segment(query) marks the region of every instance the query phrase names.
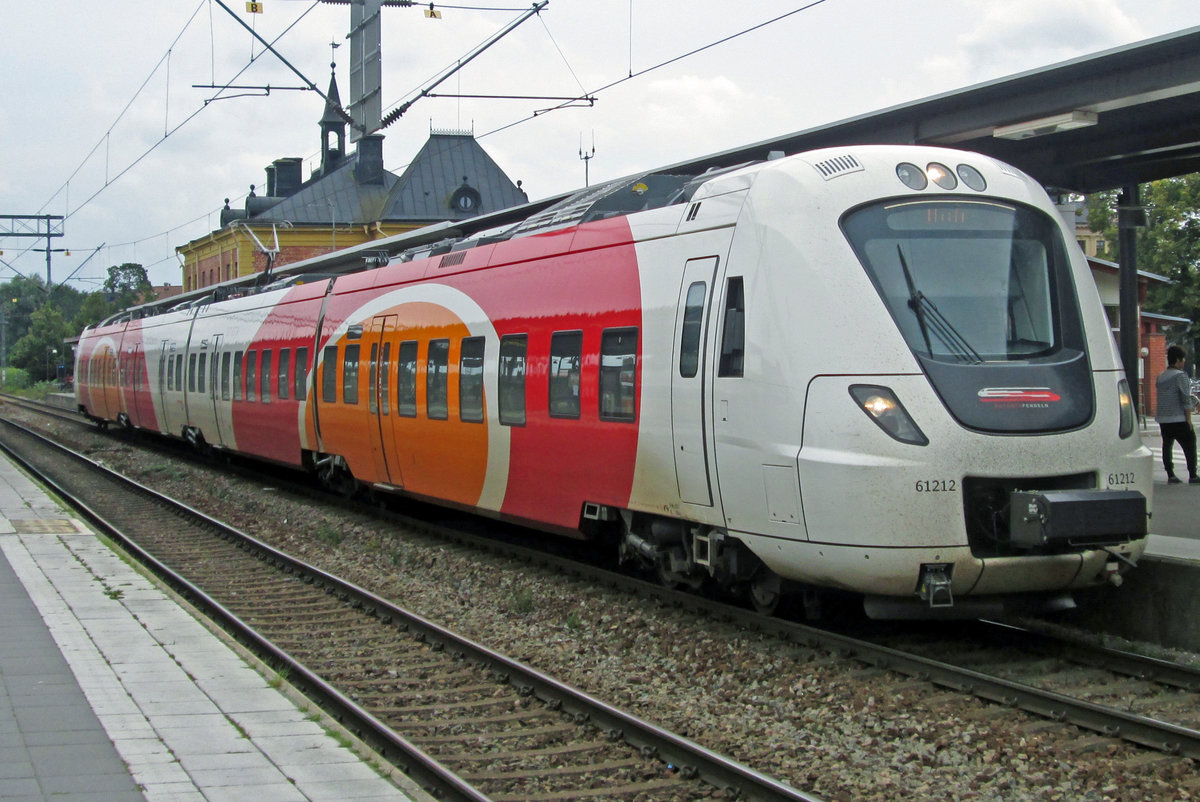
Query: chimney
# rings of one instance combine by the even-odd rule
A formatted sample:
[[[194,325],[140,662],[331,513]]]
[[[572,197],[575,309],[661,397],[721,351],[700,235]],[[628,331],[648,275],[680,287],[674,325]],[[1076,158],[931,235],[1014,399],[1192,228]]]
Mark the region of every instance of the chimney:
[[[270,164],[265,169],[267,176],[267,185],[266,196],[271,197],[276,197],[277,186],[276,179],[276,168],[275,164]]]
[[[288,157],[278,159],[273,163],[275,178],[274,192],[268,191],[267,195],[284,198],[289,197],[300,189],[302,182],[301,178],[302,168],[302,159],[298,157]]]
[[[383,184],[385,172],[383,162],[382,148],[384,136],[376,134],[363,136],[357,143],[357,164],[355,168],[355,176],[358,183],[363,184]]]

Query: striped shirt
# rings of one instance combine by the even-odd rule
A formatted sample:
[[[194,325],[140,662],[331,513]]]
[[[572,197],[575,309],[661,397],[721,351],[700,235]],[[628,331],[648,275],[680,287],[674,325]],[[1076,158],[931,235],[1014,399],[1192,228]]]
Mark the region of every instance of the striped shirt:
[[[1183,422],[1187,420],[1186,410],[1190,394],[1190,381],[1186,373],[1174,368],[1169,368],[1157,377],[1156,382],[1157,397],[1156,420],[1161,423]]]

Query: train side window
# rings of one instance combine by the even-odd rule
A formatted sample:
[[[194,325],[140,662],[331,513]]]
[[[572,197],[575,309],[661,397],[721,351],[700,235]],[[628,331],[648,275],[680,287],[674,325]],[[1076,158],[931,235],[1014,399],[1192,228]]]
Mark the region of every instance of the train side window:
[[[602,333],[599,372],[599,415],[602,420],[621,421],[634,421],[636,417],[636,369],[638,332],[636,328],[607,329]]]
[[[418,342],[409,340],[401,343],[399,349],[397,359],[397,382],[396,403],[398,416],[415,417],[417,413],[416,388],[418,349]]]
[[[187,388],[188,392],[194,392],[196,389],[196,361],[197,355],[193,353],[188,356],[188,369]]]
[[[198,356],[196,372],[196,388],[197,392],[203,394],[205,391],[205,383],[207,360],[207,353],[200,353]]]
[[[231,353],[227,351],[221,355],[221,377],[220,381],[221,389],[221,400],[230,400],[230,383],[231,361]]]
[[[303,347],[296,350],[294,377],[295,381],[294,390],[294,395],[295,399],[302,401],[306,399],[306,393],[308,373],[308,347]]]
[[[526,374],[527,334],[505,336],[500,340],[498,378],[498,412],[500,423],[506,425],[525,425],[526,419],[525,378]]]
[[[290,388],[290,369],[291,348],[282,348],[279,353],[277,396],[280,400],[285,400],[289,398]]]
[[[367,389],[368,399],[368,411],[372,414],[378,414],[378,401],[376,392],[378,377],[378,362],[379,352],[378,343],[371,343],[368,364],[368,385]]]
[[[686,297],[681,338],[679,368],[680,376],[684,378],[692,378],[696,376],[698,369],[706,286],[705,282],[695,282],[689,286]]]
[[[582,356],[582,331],[553,333],[551,340],[549,390],[549,413],[551,417],[579,418],[580,414],[580,379]]]
[[[248,350],[245,356],[246,374],[245,383],[246,401],[257,401],[257,352],[252,350]]]
[[[743,377],[744,371],[745,311],[743,277],[729,278],[727,283],[720,359],[718,369],[718,377]]]
[[[243,351],[238,351],[234,354],[232,379],[233,391],[233,400],[238,401],[242,400],[243,380],[242,382],[244,353]]]
[[[322,364],[322,393],[321,400],[325,403],[336,403],[336,370],[338,362],[338,349],[336,345],[325,346]]]
[[[379,377],[377,385],[373,383],[372,388],[372,393],[377,386],[380,398],[380,411],[382,415],[390,415],[390,398],[389,394],[390,380],[390,362],[391,342],[385,342],[382,347],[379,369]]]
[[[358,376],[359,368],[360,344],[348,344],[345,349],[343,363],[342,401],[347,404],[358,404],[358,387],[359,383]]]
[[[271,386],[271,379],[273,354],[271,349],[263,349],[262,354],[260,368],[260,401],[263,403],[270,403],[272,399]]]
[[[460,419],[466,422],[482,422],[484,418],[484,387],[483,382],[485,341],[485,337],[472,337],[463,339],[461,346],[459,387]]]
[[[446,419],[448,415],[448,368],[450,343],[448,339],[430,340],[427,361],[426,392],[426,414],[431,419]]]

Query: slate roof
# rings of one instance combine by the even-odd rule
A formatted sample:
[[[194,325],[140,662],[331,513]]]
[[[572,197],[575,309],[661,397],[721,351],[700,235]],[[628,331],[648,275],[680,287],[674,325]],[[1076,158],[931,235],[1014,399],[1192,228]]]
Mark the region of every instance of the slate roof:
[[[339,223],[370,223],[382,220],[381,212],[385,207],[389,192],[398,180],[394,174],[385,171],[383,184],[364,184],[356,181],[354,171],[359,159],[357,153],[329,174],[308,182],[297,192],[250,218],[256,221],[288,221],[295,225],[312,224],[329,226],[334,219]]]
[[[335,218],[338,223],[369,223],[380,221],[427,223],[470,218],[480,214],[526,203],[528,199],[469,133],[433,133],[401,177],[384,170],[382,183],[361,183],[355,178],[360,154],[353,154],[329,174],[311,178],[294,194],[262,209],[264,198],[259,199],[249,219],[264,222],[288,221],[294,225],[329,225]],[[452,206],[464,193],[471,197],[472,202]]]
[[[472,134],[461,132],[434,132],[392,189],[383,219],[401,221],[434,221],[462,219],[526,203],[528,198],[481,147]],[[450,205],[455,193],[465,185],[478,193],[479,203],[469,210]]]

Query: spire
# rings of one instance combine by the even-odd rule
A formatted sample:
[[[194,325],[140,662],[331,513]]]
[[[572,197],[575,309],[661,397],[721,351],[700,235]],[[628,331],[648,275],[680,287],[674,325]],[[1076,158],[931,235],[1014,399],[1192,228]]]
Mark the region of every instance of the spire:
[[[336,81],[336,61],[331,61],[331,76],[324,113],[320,120],[322,142],[321,153],[321,175],[328,175],[343,159],[345,154],[346,123],[338,111],[341,107],[340,97]],[[331,41],[331,51],[340,45]]]

